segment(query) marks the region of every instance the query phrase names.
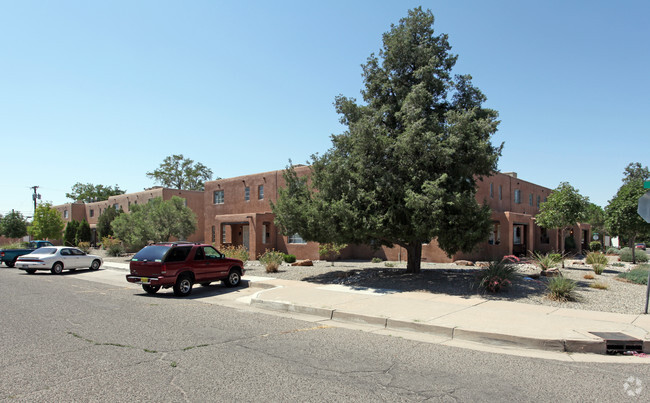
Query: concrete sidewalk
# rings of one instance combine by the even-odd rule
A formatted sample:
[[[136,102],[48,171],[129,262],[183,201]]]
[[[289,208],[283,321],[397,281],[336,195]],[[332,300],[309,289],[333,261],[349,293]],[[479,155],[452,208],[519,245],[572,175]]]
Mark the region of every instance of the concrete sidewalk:
[[[560,308],[512,302],[487,300],[478,296],[464,297],[418,292],[401,292],[335,285],[322,285],[305,282],[246,276],[252,287],[264,288],[250,298],[251,306],[272,310],[307,314],[336,321],[356,323],[403,331],[421,332],[446,338],[478,342],[491,345],[530,348],[549,351],[594,353],[605,354],[608,349],[625,344],[629,346],[635,343],[612,341],[613,335],[607,335],[607,340],[591,332],[618,332],[639,340],[645,353],[650,353],[650,315],[630,315]]]
[[[639,340],[644,353],[650,353],[650,315],[631,315],[561,308],[512,302],[488,300],[479,296],[465,297],[419,292],[405,292],[338,285],[323,285],[311,283],[245,275],[242,283],[260,291],[247,293],[244,298],[237,295],[237,302],[268,310],[309,315],[324,320],[366,325],[382,329],[420,333],[452,340],[476,342],[487,345],[561,352],[577,352],[605,354],[609,348],[621,343],[597,336],[591,332],[622,333],[630,338]],[[123,263],[105,262],[104,266],[111,269],[109,282],[124,283],[124,272],[128,272],[128,264]]]

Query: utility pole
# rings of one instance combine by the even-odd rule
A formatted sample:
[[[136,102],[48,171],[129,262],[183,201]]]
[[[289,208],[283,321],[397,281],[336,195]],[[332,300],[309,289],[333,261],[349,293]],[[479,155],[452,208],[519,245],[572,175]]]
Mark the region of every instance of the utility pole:
[[[34,192],[32,196],[33,201],[34,205],[34,216],[35,216],[37,204],[37,200],[41,200],[41,196],[38,192],[37,194],[37,188],[38,190],[39,186],[32,186],[31,189],[33,189]]]

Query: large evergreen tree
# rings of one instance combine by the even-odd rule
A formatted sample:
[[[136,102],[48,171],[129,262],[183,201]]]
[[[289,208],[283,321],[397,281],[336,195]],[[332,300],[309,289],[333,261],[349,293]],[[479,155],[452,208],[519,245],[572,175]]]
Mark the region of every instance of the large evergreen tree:
[[[501,146],[493,146],[490,139],[497,129],[497,111],[481,107],[486,98],[472,83],[470,75],[452,76],[457,57],[451,54],[447,35],[434,33],[432,12],[416,8],[383,36],[383,47],[377,56],[371,54],[363,68],[365,88],[362,92],[364,103],[342,96],[336,98],[335,107],[348,131],[332,137],[332,147],[324,155],[312,157],[311,184],[303,178],[298,178],[291,168],[286,172],[287,187],[279,192],[277,203],[273,205],[277,223],[286,234],[298,233],[308,241],[343,243],[368,243],[387,246],[400,245],[408,251],[407,272],[420,272],[422,244],[436,238],[439,246],[450,256],[459,251],[470,251],[479,242],[488,238],[490,223],[490,209],[476,202],[476,179],[495,172]]]
[[[25,219],[21,213],[13,210],[5,216],[1,217],[0,224],[0,234],[4,235],[9,238],[20,238],[27,235],[27,223]]]

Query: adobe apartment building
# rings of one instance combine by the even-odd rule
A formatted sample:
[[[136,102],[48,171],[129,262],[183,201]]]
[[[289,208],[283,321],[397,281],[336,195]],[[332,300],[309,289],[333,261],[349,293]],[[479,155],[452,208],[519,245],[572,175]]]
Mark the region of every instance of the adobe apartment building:
[[[76,202],[53,206],[56,210],[60,212],[63,219],[66,223],[72,220],[80,221],[84,218],[90,225],[93,242],[98,242],[96,228],[99,217],[110,205],[125,212],[129,212],[132,205],[140,204],[144,204],[157,197],[162,197],[163,200],[168,200],[175,196],[181,197],[186,200],[186,205],[197,215],[197,231],[188,238],[189,241],[196,242],[202,242],[204,230],[203,226],[204,222],[203,218],[204,216],[203,206],[204,200],[204,192],[200,191],[195,191],[172,189],[157,186],[147,189],[143,191],[113,196],[109,197],[108,200],[89,203],[80,202]]]
[[[283,236],[275,225],[270,203],[277,200],[279,188],[284,186],[283,170],[268,172],[206,182],[204,192],[155,187],[143,191],[110,197],[107,201],[88,203],[76,202],[55,206],[65,221],[87,219],[95,241],[98,216],[110,205],[128,212],[132,204],[143,204],[156,197],[167,200],[174,196],[182,197],[197,216],[198,230],[187,240],[214,244],[218,247],[243,245],[248,249],[252,260],[256,259],[267,250],[276,250],[296,255],[300,259],[319,259],[318,244],[313,242],[305,242],[298,234]],[[476,198],[479,203],[487,203],[492,210],[492,232],[487,240],[477,245],[471,253],[458,253],[449,258],[437,245],[435,240],[423,245],[422,258],[425,262],[449,262],[457,260],[495,260],[507,255],[524,255],[531,250],[545,252],[564,249],[564,243],[557,230],[546,230],[537,226],[534,217],[539,211],[540,205],[551,194],[551,189],[519,179],[515,173],[496,173],[477,182],[478,188]],[[400,247],[373,249],[367,245],[350,245],[341,252],[344,259],[369,259],[376,257],[393,261],[407,260],[406,250]],[[590,237],[590,225],[579,224],[565,234],[573,236],[579,249],[587,248]],[[295,166],[298,176],[309,175],[309,166]]]
[[[296,255],[300,259],[319,259],[318,243],[304,242],[299,235],[282,236],[275,224],[269,201],[277,201],[277,189],[284,185],[283,170],[275,171],[207,182],[205,186],[204,204],[205,218],[205,241],[219,246],[243,245],[250,251],[251,259],[256,258],[269,248]],[[472,253],[458,253],[450,258],[439,248],[434,240],[423,246],[422,261],[437,262],[449,262],[457,260],[486,260],[499,259],[506,255],[523,255],[532,250],[543,251],[562,250],[564,246],[557,230],[546,230],[537,226],[534,219],[541,205],[551,193],[551,189],[519,179],[515,173],[497,173],[478,182],[477,199],[479,203],[486,202],[492,209],[493,228],[489,239],[478,245]],[[373,249],[365,245],[350,245],[341,253],[344,259],[369,259],[373,257],[396,261],[406,260],[406,251],[400,247]],[[581,224],[570,230],[578,246],[586,247],[590,236],[589,225]],[[308,175],[310,167],[300,166],[295,169],[299,176]]]

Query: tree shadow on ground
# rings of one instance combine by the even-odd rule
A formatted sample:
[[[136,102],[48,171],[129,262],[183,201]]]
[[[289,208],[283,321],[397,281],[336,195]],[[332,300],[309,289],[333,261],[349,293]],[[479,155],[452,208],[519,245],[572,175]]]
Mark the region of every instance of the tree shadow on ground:
[[[516,300],[546,293],[546,282],[521,275],[517,277],[511,286],[499,293],[488,293],[476,287],[476,269],[423,269],[419,274],[406,273],[404,269],[389,269],[367,268],[365,269],[341,270],[332,271],[304,278],[301,280],[319,284],[338,284],[347,286],[357,290],[373,289],[380,293],[409,292],[424,292],[444,294],[468,298],[479,295],[487,299],[502,300]]]

